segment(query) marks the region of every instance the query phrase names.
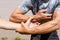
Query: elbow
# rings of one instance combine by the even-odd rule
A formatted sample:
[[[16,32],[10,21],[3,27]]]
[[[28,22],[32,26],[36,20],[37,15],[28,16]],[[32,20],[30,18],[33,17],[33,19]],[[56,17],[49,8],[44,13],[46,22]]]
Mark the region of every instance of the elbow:
[[[11,17],[10,16],[9,21],[16,23],[20,23],[20,20],[17,20]]]
[[[16,17],[16,14],[12,14],[9,18],[9,21],[16,23],[20,23],[22,21],[17,18],[18,14]]]

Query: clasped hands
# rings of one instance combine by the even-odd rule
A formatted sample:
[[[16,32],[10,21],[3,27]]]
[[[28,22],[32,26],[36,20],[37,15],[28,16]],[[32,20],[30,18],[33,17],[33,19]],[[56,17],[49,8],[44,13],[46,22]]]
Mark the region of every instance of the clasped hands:
[[[33,23],[30,21],[34,18],[32,17],[28,19],[26,23],[22,22],[21,21],[21,25],[20,29],[17,29],[15,30],[22,34],[24,34],[28,33],[29,35],[29,31],[30,32],[40,25],[40,23],[38,22]]]
[[[25,34],[25,33],[30,33],[32,31],[32,32],[35,32],[35,30],[37,30],[36,27],[39,27],[40,26],[40,23],[39,22],[40,20],[51,19],[52,14],[44,14],[44,13],[46,10],[40,10],[37,14],[31,17],[27,20],[27,22],[25,23],[24,22],[21,22],[21,29],[16,29],[19,32]],[[33,31],[34,30],[34,31]]]

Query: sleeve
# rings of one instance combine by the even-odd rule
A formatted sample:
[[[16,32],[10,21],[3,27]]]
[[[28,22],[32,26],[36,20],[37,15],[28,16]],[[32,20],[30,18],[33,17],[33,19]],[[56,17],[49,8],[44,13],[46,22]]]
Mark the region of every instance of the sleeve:
[[[19,9],[26,13],[27,12],[29,11],[28,5],[30,5],[30,1],[28,0],[23,0],[23,1],[18,7]]]
[[[58,0],[49,0],[49,1],[46,13],[50,13],[53,12],[58,4]]]
[[[59,0],[59,4],[57,6],[55,10],[60,11],[60,0]]]

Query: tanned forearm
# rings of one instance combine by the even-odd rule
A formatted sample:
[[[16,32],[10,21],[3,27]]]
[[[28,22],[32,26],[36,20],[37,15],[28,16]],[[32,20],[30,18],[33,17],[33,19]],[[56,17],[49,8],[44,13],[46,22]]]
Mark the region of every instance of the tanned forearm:
[[[51,32],[59,28],[55,26],[58,26],[58,22],[53,20],[51,21],[50,21],[46,23],[39,25],[41,26],[34,27],[30,29],[26,28],[28,30],[25,30],[25,33],[30,34],[43,34]]]
[[[31,17],[27,15],[17,15],[15,18],[19,20],[21,21],[19,22],[25,22]]]
[[[55,30],[59,29],[60,23],[59,24],[60,20],[60,17],[59,19],[60,15],[59,16],[60,12],[58,11],[56,12],[55,13],[55,17],[53,17],[54,19],[48,22],[41,24],[40,26],[34,27],[30,29],[26,28],[28,30],[24,31],[28,34],[43,34],[51,32]]]
[[[43,34],[51,32],[56,30],[59,29],[58,24],[58,22],[57,22],[53,20],[53,21],[48,22],[43,24],[39,26],[34,29],[33,34]],[[57,27],[56,28],[56,26],[57,26]],[[32,32],[31,31],[31,33],[32,33]]]
[[[23,21],[24,22],[28,21],[27,20],[28,18],[29,20],[30,16],[24,14],[27,14],[25,13],[21,10],[18,8],[16,8],[11,15],[9,19],[11,21],[17,23],[19,23]]]

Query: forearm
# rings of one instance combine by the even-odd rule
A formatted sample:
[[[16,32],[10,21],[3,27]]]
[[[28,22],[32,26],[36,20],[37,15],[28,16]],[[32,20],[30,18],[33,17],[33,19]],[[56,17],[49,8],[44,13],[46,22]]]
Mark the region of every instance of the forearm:
[[[25,28],[27,29],[29,29],[24,32],[27,34],[43,34],[51,32],[58,29],[60,27],[55,27],[58,26],[58,22],[54,20],[53,20],[51,21],[50,21],[46,23],[39,25],[41,26],[35,27],[34,27],[31,29]]]
[[[25,21],[31,17],[29,16],[24,14],[27,14],[18,8],[16,8],[12,13],[10,16],[9,20],[16,23],[19,23],[23,21],[23,22],[27,22]]]
[[[18,28],[20,28],[21,25],[16,23],[10,22],[0,18],[0,28],[9,29],[14,29],[14,30]]]
[[[25,22],[31,17],[27,15],[15,14],[15,16],[11,16],[9,20],[16,23]]]
[[[36,34],[45,34],[45,33],[48,33],[54,31],[60,28],[58,26],[59,25],[57,21],[50,21],[50,22],[45,23],[34,29],[37,29],[35,30],[36,32],[35,32]],[[37,30],[37,31],[36,31]]]
[[[60,11],[55,10],[53,15],[53,20],[50,21],[42,24],[40,26],[32,28],[31,30],[28,29],[28,32],[27,33],[29,33],[29,34],[45,34],[45,33],[48,33],[58,29],[60,28]],[[29,32],[30,31],[30,32]]]
[[[38,11],[38,13],[36,13],[36,15],[33,16],[35,20],[35,19],[39,21],[41,20],[51,19],[52,14],[46,14],[44,12],[47,11],[43,9]],[[43,12],[43,11],[45,11]]]

